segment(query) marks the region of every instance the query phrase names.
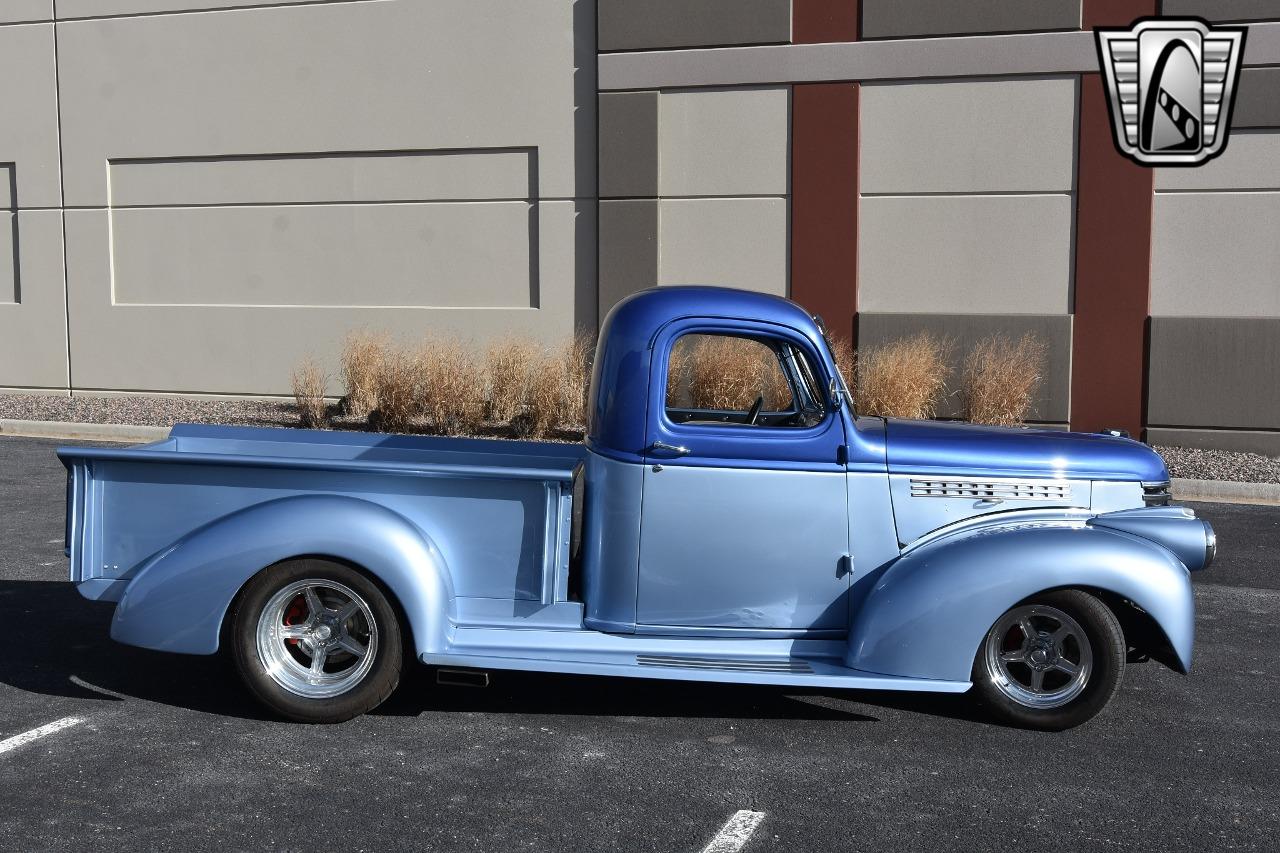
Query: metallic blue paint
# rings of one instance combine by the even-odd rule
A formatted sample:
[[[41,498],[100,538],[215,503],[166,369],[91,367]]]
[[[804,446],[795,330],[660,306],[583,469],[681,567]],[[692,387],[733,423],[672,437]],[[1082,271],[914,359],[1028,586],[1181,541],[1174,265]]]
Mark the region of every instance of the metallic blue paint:
[[[889,419],[887,423],[888,466],[891,474],[945,475],[950,477],[973,476],[1030,477],[1057,479],[1129,480],[1149,482],[1166,482],[1170,478],[1162,459],[1150,447],[1130,439],[1105,435],[987,426],[956,423]]]
[[[638,293],[616,306],[604,324],[593,379],[586,445],[178,425],[166,441],[137,449],[69,448],[58,451],[69,471],[67,536],[72,578],[85,596],[119,602],[111,634],[124,642],[173,651],[213,653],[230,602],[253,573],[292,556],[325,556],[355,564],[381,580],[403,607],[419,658],[434,664],[701,680],[957,692],[966,689],[977,644],[1001,612],[1033,593],[1060,586],[1107,590],[1144,608],[1165,632],[1184,669],[1190,665],[1193,628],[1188,570],[1203,566],[1212,531],[1187,509],[1142,507],[1141,482],[1163,481],[1168,473],[1154,452],[1128,439],[858,417],[842,399],[828,399],[821,422],[798,429],[673,424],[662,406],[669,346],[681,333],[715,331],[784,339],[811,359],[824,391],[837,373],[820,330],[799,305],[760,293],[679,286]],[[908,480],[913,476],[1070,480],[1073,494],[1057,504],[911,496]],[[571,481],[580,462],[584,486],[582,548],[570,566]],[[656,440],[689,447],[688,456],[670,459],[649,451]],[[677,663],[647,664],[651,655],[676,657]]]
[[[1090,526],[1122,531],[1159,544],[1169,550],[1192,572],[1206,567],[1210,556],[1207,543],[1212,540],[1214,534],[1208,523],[1197,518],[1191,509],[1178,506],[1159,506],[1106,513],[1093,518],[1088,522]]]
[[[383,582],[402,606],[420,654],[445,651],[448,631],[454,620],[452,582],[443,558],[433,542],[405,518],[375,503],[333,495],[304,495],[265,502],[231,514],[186,536],[147,561],[136,573],[117,607],[110,634],[119,642],[165,651],[210,655],[218,650],[220,626],[238,589],[263,567],[300,555],[334,558],[361,567]]]
[[[1005,525],[987,524],[976,530],[944,536],[906,554],[880,577],[855,619],[846,663],[853,669],[930,679],[957,680],[968,678],[982,637],[1006,609],[1036,593],[1063,587],[1102,589],[1132,601],[1150,614],[1165,634],[1185,671],[1190,669],[1194,634],[1194,601],[1188,570],[1167,549],[1126,533],[1087,526],[1079,521],[1009,521]]]
[[[848,576],[842,561],[849,549],[846,476],[842,470],[820,472],[684,466],[677,462],[645,470],[636,622],[647,625],[795,630],[848,630]]]

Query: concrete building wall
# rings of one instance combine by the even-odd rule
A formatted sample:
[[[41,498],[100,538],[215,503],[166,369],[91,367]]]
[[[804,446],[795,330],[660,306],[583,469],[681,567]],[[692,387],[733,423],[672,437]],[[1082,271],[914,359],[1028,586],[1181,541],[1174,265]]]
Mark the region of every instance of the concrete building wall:
[[[595,3],[545,0],[257,3],[187,0],[59,2],[57,24],[1,27],[0,87],[13,87],[9,110],[31,115],[0,130],[0,163],[11,163],[9,219],[17,223],[14,284],[0,271],[0,323],[31,331],[39,346],[5,335],[6,345],[39,358],[41,369],[9,367],[0,385],[98,389],[283,394],[291,367],[308,352],[330,360],[347,330],[370,325],[410,337],[438,328],[483,337],[517,330],[550,340],[595,322]],[[62,280],[61,208],[65,211],[66,277]],[[33,330],[53,327],[63,313],[60,339]],[[0,255],[14,255],[12,237],[0,241]]]
[[[981,336],[1035,334],[1046,342],[1053,356],[1033,418],[1062,424],[1068,421],[1073,232],[1075,78],[867,84],[861,88],[861,135],[859,236],[859,344],[870,345],[921,330],[955,339],[957,361]],[[954,398],[948,395],[943,414],[955,414]]]
[[[332,364],[342,337],[354,327],[384,328],[406,339],[444,329],[481,339],[515,331],[551,340],[596,323],[618,299],[647,286],[709,282],[789,295],[867,347],[924,329],[955,339],[957,362],[972,342],[988,334],[1037,334],[1050,353],[1034,419],[1086,429],[1117,425],[1161,439],[1280,451],[1280,395],[1259,388],[1279,385],[1280,295],[1276,230],[1280,210],[1280,8],[1262,0],[974,0],[209,0],[9,0],[0,7],[0,88],[11,118],[0,127],[0,387],[82,392],[287,393],[289,368],[308,353]],[[1247,23],[1250,30],[1228,152],[1207,167],[1151,172],[1114,151],[1091,28],[1163,12]]]

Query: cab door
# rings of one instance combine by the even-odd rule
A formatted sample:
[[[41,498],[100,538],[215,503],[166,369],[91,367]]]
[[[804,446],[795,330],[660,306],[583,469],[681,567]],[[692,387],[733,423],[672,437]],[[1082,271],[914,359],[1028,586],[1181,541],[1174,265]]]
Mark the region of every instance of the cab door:
[[[643,485],[637,601],[637,631],[662,632],[671,629],[706,629],[710,633],[782,636],[840,635],[848,629],[848,518],[846,477],[840,454],[844,439],[844,422],[824,391],[827,386],[813,344],[799,334],[778,325],[687,321],[669,326],[655,340]]]

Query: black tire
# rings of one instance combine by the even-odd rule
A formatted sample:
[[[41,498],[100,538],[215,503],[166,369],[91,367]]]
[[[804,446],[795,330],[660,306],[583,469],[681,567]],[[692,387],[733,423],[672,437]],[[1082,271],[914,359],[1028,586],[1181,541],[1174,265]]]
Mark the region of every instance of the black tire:
[[[286,719],[309,723],[339,723],[366,713],[384,702],[398,686],[403,660],[402,634],[397,613],[385,592],[369,577],[343,563],[312,558],[286,561],[265,569],[248,582],[237,602],[230,623],[231,654],[239,675],[255,698]],[[308,590],[317,595],[323,615],[318,617],[309,607],[304,621],[297,624],[263,616],[269,607],[274,614],[282,606],[279,602],[294,594],[286,619],[301,598],[304,608],[311,600]],[[334,683],[316,686],[299,683],[315,659],[311,644],[322,650],[318,678],[333,679]],[[260,642],[262,632],[279,623],[279,630],[307,630],[308,638]],[[369,661],[337,643],[345,642],[364,649]],[[356,607],[354,614],[342,619],[345,607]],[[268,671],[268,660],[274,662],[275,676]],[[297,669],[289,664],[290,657],[297,662]]]
[[[1037,594],[1012,607],[990,628],[975,656],[972,677],[975,695],[994,717],[1013,726],[1058,732],[1081,724],[1098,714],[1118,691],[1125,665],[1127,644],[1119,621],[1101,600],[1083,591],[1067,589]],[[1030,628],[1022,628],[1024,616]],[[1086,642],[1075,637],[1078,630]],[[1034,687],[1039,670],[1039,688]]]

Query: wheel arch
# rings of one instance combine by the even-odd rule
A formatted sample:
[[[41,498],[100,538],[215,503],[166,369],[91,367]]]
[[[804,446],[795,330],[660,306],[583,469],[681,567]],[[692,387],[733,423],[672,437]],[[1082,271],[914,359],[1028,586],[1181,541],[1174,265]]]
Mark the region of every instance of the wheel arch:
[[[389,592],[389,599],[402,615],[417,654],[443,650],[456,615],[452,581],[443,556],[429,537],[408,519],[380,505],[362,499],[333,495],[304,495],[268,501],[231,514],[202,527],[150,559],[132,578],[117,606],[111,629],[112,638],[123,643],[170,652],[213,654],[221,647],[228,613],[250,579],[285,560],[311,557],[344,563],[368,575]]]
[[[1058,589],[1077,589],[1097,595],[1117,615],[1117,604],[1131,601],[1152,621],[1169,645],[1176,670],[1189,671],[1194,633],[1194,602],[1187,569],[1167,550],[1132,535],[1116,531],[1066,524],[987,529],[975,534],[940,540],[908,553],[884,571],[853,618],[845,664],[859,670],[907,677],[969,681],[972,663],[987,631],[1004,611],[1037,594]]]

